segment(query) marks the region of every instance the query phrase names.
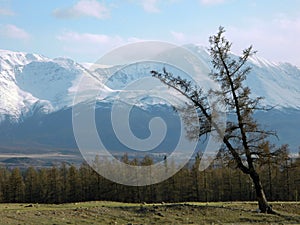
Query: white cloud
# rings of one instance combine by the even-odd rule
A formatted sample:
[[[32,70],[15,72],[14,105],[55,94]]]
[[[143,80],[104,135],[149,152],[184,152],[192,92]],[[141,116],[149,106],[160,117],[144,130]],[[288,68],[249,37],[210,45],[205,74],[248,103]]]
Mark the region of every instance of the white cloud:
[[[173,42],[179,45],[192,44],[194,44],[206,46],[208,45],[207,34],[187,34],[182,32],[174,31],[170,31],[170,32],[172,39]]]
[[[299,55],[300,43],[298,39],[300,35],[300,18],[290,18],[283,16],[278,17],[270,21],[254,20],[251,24],[253,25],[242,28],[236,27],[227,27],[226,37],[233,42],[233,50],[237,52],[247,47],[252,44],[254,49],[258,50],[258,54],[270,60],[276,61],[283,62],[287,61],[300,66],[300,60]]]
[[[57,36],[57,39],[61,41],[72,42],[79,42],[83,43],[85,42],[89,44],[106,44],[113,41],[113,39],[119,39],[116,37],[112,38],[107,35],[99,34],[84,33],[70,32],[65,32],[61,35]]]
[[[225,0],[200,0],[200,3],[204,5],[213,5],[220,4],[225,2]]]
[[[161,10],[159,6],[162,4],[172,4],[180,1],[182,0],[129,0],[129,2],[134,2],[142,6],[142,7],[146,12],[151,13],[157,13],[161,12]]]
[[[148,40],[140,38],[135,37],[131,37],[127,39],[127,43],[141,42],[148,41]]]
[[[76,4],[69,8],[63,9],[58,9],[54,10],[53,14],[55,17],[62,18],[76,18],[85,16],[90,17],[94,17],[98,19],[104,19],[109,17],[110,13],[109,9],[103,4],[105,3],[101,3],[96,0],[81,0],[76,3]]]
[[[95,61],[99,59],[103,54],[113,49],[129,43],[144,41],[142,39],[135,37],[124,38],[117,35],[96,34],[88,33],[80,33],[72,31],[66,31],[56,37],[57,40],[61,42],[61,47],[63,51],[67,57],[76,58],[76,57],[83,58],[87,61]]]
[[[144,10],[151,13],[156,13],[160,12],[159,7],[158,9],[158,4],[159,0],[142,0],[141,4],[142,4]]]
[[[171,34],[177,43],[177,41],[179,42],[183,42],[187,40],[187,38],[185,34],[181,32],[179,32],[171,31]]]
[[[11,16],[15,15],[15,13],[9,9],[1,8],[0,9],[0,15],[5,16]]]
[[[0,25],[0,36],[7,38],[18,39],[24,40],[28,40],[30,37],[29,33],[28,33],[24,30],[12,24],[8,24],[4,25]]]
[[[111,49],[126,43],[126,40],[118,36],[111,36],[103,34],[81,33],[70,31],[66,31],[56,37],[62,44],[63,50],[67,53],[71,53],[72,55],[77,54],[82,56],[86,55],[91,58],[92,57],[98,58],[100,56],[105,52]]]

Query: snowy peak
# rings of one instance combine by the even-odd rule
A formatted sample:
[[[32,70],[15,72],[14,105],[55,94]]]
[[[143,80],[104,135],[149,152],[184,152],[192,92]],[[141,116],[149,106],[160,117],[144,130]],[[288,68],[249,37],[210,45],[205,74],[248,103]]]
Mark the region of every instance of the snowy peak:
[[[0,50],[0,104],[0,121],[1,121],[8,117],[13,121],[17,121],[23,114],[27,114],[31,105],[32,105],[39,100],[28,93],[21,90],[16,84],[15,73],[21,69],[21,67],[35,60],[43,60],[45,59],[41,56],[33,54],[28,54],[20,52],[13,52],[5,50]]]
[[[10,121],[16,122],[31,115],[38,110],[39,112],[47,113],[72,105],[73,97],[72,91],[79,81],[80,78],[85,70],[82,66],[69,59],[61,58],[51,59],[35,54],[29,54],[21,52],[13,52],[4,50],[0,50],[0,122],[8,117]]]
[[[16,74],[16,83],[20,89],[27,92],[32,94],[36,98],[49,101],[55,106],[59,104],[62,98],[68,95],[68,89],[73,85],[72,81],[78,77],[81,73],[81,71],[75,67],[73,68],[67,68],[53,61],[43,62],[36,61],[28,64],[24,66],[22,70]]]
[[[264,104],[270,106],[275,106],[278,108],[300,108],[300,71],[297,67],[287,63],[278,63],[278,64],[267,61],[260,58],[251,58],[252,64],[253,65],[249,64],[252,68],[251,72],[247,78],[247,85],[251,88],[252,92],[255,96],[260,96],[264,97]]]
[[[37,54],[33,54],[21,52],[14,52],[6,50],[0,50],[0,69],[3,70],[7,70],[12,69],[16,66],[22,66],[27,64],[33,61],[44,61],[49,60],[49,59],[43,56]]]
[[[89,74],[92,76],[91,82],[95,82],[94,78],[102,84],[98,86],[103,89],[104,96],[107,96],[106,100],[112,100],[115,93],[131,82],[140,78],[150,75],[150,70],[154,68],[161,69],[162,65],[141,65],[135,68],[134,66],[122,68],[122,66],[110,67],[94,67],[96,71],[91,71],[83,66],[70,59],[64,58],[58,58],[52,59],[36,54],[32,54],[21,52],[15,52],[4,50],[0,50],[0,122],[8,117],[14,122],[31,115],[35,112],[49,113],[72,105],[74,96],[77,90],[77,86],[84,75]],[[270,106],[277,106],[277,108],[289,108],[300,109],[300,69],[288,63],[274,63],[256,56],[252,56],[248,62],[252,69],[245,83],[251,88],[253,96],[260,96],[265,97],[264,104]],[[192,45],[183,46],[188,49],[198,57],[211,68],[209,51],[205,46]],[[86,89],[82,91],[84,95],[87,93],[92,85],[86,84]],[[115,75],[111,77],[106,77],[111,74]]]
[[[269,61],[256,55],[249,58],[248,64],[252,69],[245,82],[247,86],[249,86],[252,91],[253,97],[264,97],[263,104],[267,106],[275,107],[279,109],[286,108],[293,108],[300,109],[300,69],[297,67],[288,63],[277,63]],[[191,51],[195,54],[212,68],[210,55],[206,47],[202,46],[194,45],[186,45],[185,47]]]

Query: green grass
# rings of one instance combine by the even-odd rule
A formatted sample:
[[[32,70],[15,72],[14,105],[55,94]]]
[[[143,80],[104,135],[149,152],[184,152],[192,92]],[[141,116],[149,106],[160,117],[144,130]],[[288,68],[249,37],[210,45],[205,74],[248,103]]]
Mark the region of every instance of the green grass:
[[[272,203],[273,207],[281,215],[273,215],[261,214],[256,212],[257,204],[253,202],[211,203],[194,203],[162,204],[138,204],[111,202],[85,202],[83,203],[78,203],[54,205],[46,204],[0,204],[0,224],[11,224],[15,225],[20,224],[32,225],[41,224],[49,225],[60,224],[123,224],[127,225],[132,224],[300,224],[300,203],[292,202],[276,202]]]

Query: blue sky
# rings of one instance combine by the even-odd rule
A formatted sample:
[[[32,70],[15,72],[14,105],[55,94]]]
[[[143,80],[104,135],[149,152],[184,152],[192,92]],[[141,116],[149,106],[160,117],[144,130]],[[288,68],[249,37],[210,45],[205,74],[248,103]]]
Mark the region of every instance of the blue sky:
[[[0,0],[0,48],[16,51],[34,52],[51,57],[70,57],[79,62],[94,62],[112,48],[132,42],[143,40],[159,40],[179,44],[195,43],[208,46],[208,37],[216,32],[220,25],[225,26],[227,38],[233,42],[233,51],[237,53],[252,44],[260,56],[276,62],[280,61],[289,62],[300,66],[299,52],[300,48],[300,2],[296,0],[277,1],[265,0],[143,0],[48,0]]]

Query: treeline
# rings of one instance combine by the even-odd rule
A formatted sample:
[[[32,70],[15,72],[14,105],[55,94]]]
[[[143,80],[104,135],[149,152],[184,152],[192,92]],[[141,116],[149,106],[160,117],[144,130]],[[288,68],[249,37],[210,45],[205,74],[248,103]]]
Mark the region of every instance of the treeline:
[[[18,203],[22,202],[35,203],[59,203],[100,200],[130,202],[171,202],[194,201],[250,201],[255,200],[255,192],[250,178],[243,174],[237,169],[229,163],[224,163],[222,159],[216,159],[212,165],[204,171],[199,172],[198,167],[200,158],[197,156],[192,165],[187,166],[180,170],[176,175],[161,183],[144,187],[130,187],[114,183],[100,176],[87,164],[83,164],[79,167],[63,164],[59,167],[36,169],[31,167],[22,172],[18,167],[11,170],[4,168],[0,168],[0,202],[5,203]],[[295,158],[285,157],[279,159],[275,162],[270,160],[256,165],[260,173],[268,200],[283,201],[298,201],[300,196],[300,157]],[[151,158],[147,157],[139,162],[136,158],[127,162],[134,165],[140,164],[140,165],[152,163]]]

